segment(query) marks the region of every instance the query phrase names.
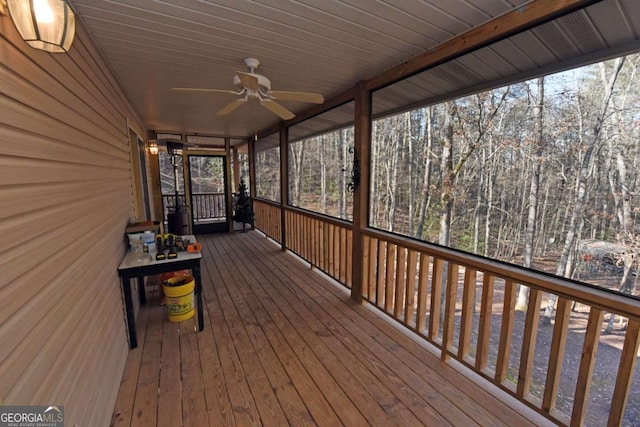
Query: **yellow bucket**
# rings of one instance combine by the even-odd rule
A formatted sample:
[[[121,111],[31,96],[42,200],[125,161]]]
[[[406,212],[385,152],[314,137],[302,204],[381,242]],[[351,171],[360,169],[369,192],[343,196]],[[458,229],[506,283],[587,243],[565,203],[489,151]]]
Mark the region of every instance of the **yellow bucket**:
[[[163,286],[168,316],[168,320],[172,322],[180,322],[193,318],[195,311],[194,297],[195,281],[193,277],[184,275],[179,275],[170,278],[165,281]]]

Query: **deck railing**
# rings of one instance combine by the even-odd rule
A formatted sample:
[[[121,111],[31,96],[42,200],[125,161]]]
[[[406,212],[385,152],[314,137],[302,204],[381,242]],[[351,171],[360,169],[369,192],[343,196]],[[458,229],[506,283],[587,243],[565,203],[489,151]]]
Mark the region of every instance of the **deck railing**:
[[[352,223],[320,215],[294,208],[288,207],[286,211],[287,243],[287,248],[311,264],[344,285],[350,288],[352,284]]]
[[[226,218],[226,202],[224,193],[192,193],[192,209],[194,213],[193,217],[194,221],[199,221],[218,220]],[[163,202],[164,218],[166,219],[169,212],[169,208],[175,206],[175,195],[163,195],[162,198]],[[185,204],[185,200],[184,195],[180,195],[179,200],[180,204]]]
[[[267,236],[281,244],[282,239],[281,228],[281,208],[279,203],[261,199],[254,199],[253,202],[254,216],[255,214],[254,226],[261,231]]]
[[[192,208],[194,221],[221,220],[226,219],[226,207],[225,192],[218,193],[192,193]]]
[[[608,425],[621,425],[637,358],[640,341],[640,303],[635,299],[555,276],[421,242],[373,229],[365,229],[363,233],[363,298],[370,303],[438,348],[443,361],[453,359],[487,379],[551,420],[564,425],[582,425],[585,419],[590,389],[594,381],[594,368],[604,313],[612,313],[627,322],[610,399]],[[286,212],[286,247],[346,286],[351,286],[352,224],[295,208],[287,207]],[[256,227],[270,235],[280,236],[280,205],[256,201]],[[558,297],[557,309],[551,325],[543,325],[542,308],[550,294]],[[515,304],[519,284],[530,288],[526,313],[516,312]],[[573,355],[566,351],[569,337],[572,341]],[[576,360],[570,365],[563,366],[565,359]],[[537,340],[542,327],[542,334],[549,339]],[[582,342],[576,345],[576,340],[583,336]],[[571,368],[571,374],[561,374]]]
[[[637,300],[568,280],[499,262],[495,262],[375,230],[366,230],[364,234],[363,275],[365,299],[439,348],[443,361],[451,357],[494,383],[545,416],[561,424],[582,425],[586,414],[604,313],[614,313],[628,321],[611,400],[608,425],[620,426],[638,353],[640,323],[640,305]],[[566,348],[572,315],[583,323],[584,337],[580,354],[566,355]],[[559,389],[564,360],[569,356],[579,361],[573,377],[578,379],[567,397],[563,392],[561,403]],[[544,326],[540,317],[544,300],[551,294],[559,297],[553,325]],[[518,284],[530,288],[528,305],[525,313],[517,313],[515,309]],[[543,342],[537,339],[541,328],[549,328],[550,340]],[[573,303],[579,303],[581,313],[572,312]]]

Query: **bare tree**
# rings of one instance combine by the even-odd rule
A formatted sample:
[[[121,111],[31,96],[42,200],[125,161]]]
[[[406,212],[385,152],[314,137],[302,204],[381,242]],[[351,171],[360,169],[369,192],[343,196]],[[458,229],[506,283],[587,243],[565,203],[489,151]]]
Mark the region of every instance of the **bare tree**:
[[[585,207],[587,188],[587,184],[595,154],[599,150],[601,143],[601,134],[605,120],[607,116],[614,87],[626,59],[622,57],[615,60],[611,71],[608,77],[604,63],[599,64],[601,78],[604,83],[602,98],[592,131],[591,135],[585,140],[584,155],[581,162],[576,185],[577,190],[569,225],[560,257],[557,264],[556,275],[561,276],[567,275],[570,256],[574,250]],[[553,293],[549,298],[545,311],[544,320],[546,324],[550,323],[558,297]]]
[[[530,268],[533,264],[534,241],[536,233],[539,187],[544,148],[544,138],[543,134],[544,126],[544,77],[537,78],[537,102],[534,111],[534,118],[535,120],[533,142],[532,170],[529,191],[529,200],[524,242],[524,257],[523,266]],[[516,310],[526,310],[528,303],[529,288],[521,284],[519,290],[516,306]]]

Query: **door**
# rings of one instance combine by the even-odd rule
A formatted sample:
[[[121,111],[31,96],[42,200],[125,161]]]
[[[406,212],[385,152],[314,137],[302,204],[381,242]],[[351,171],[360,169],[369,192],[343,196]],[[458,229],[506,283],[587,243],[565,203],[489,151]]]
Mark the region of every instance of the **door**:
[[[227,210],[227,190],[226,157],[218,155],[188,155],[189,169],[191,208],[193,230],[194,234],[199,234],[229,231],[230,214]]]

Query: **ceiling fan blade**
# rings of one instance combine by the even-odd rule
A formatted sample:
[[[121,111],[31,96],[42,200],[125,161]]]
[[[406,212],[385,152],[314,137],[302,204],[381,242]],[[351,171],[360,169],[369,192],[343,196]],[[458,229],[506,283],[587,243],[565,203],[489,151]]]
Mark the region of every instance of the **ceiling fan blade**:
[[[308,103],[321,104],[324,102],[324,98],[321,94],[313,93],[298,92],[280,91],[272,91],[268,94],[278,100],[293,101],[303,102]]]
[[[258,91],[259,87],[259,83],[258,78],[254,75],[249,73],[238,71],[236,73],[241,82],[243,87],[254,91]]]
[[[225,115],[230,113],[241,106],[247,102],[247,98],[240,98],[231,102],[216,112],[216,115],[220,116]]]
[[[261,105],[263,106],[284,120],[292,119],[295,115],[290,111],[281,105],[269,99],[265,99],[260,101]]]
[[[175,87],[170,89],[173,91],[185,91],[206,92],[215,92],[219,93],[238,94],[238,92],[229,90],[210,89],[206,88],[191,88],[179,87]]]

